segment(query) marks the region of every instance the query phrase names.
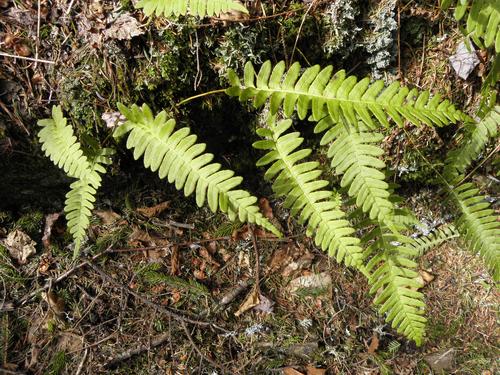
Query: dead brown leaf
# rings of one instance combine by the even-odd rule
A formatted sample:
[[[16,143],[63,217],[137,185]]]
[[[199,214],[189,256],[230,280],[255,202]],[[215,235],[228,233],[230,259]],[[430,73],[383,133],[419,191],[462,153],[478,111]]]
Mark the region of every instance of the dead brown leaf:
[[[307,375],[325,375],[326,373],[326,369],[318,368],[313,365],[309,364],[307,367]]]
[[[42,241],[44,248],[48,248],[50,245],[50,239],[52,234],[52,230],[55,222],[59,219],[61,213],[54,213],[46,215],[45,220],[45,224],[44,231],[42,239]]]
[[[201,257],[216,268],[220,268],[220,264],[216,261],[215,260],[207,249],[208,248],[202,247],[199,248],[199,253]]]
[[[199,280],[205,280],[207,277],[204,271],[200,269],[193,271],[193,273],[194,277]]]
[[[172,247],[171,262],[171,267],[170,271],[171,275],[175,275],[174,276],[179,274],[180,267],[180,263],[179,250],[177,245],[173,245]]]
[[[422,269],[422,270],[419,271],[419,273],[421,277],[424,282],[424,285],[426,285],[433,281],[435,277],[434,275],[427,271]]]
[[[283,375],[304,375],[303,373],[298,371],[291,367],[285,367],[283,370]]]
[[[374,354],[377,350],[379,346],[379,339],[376,333],[373,333],[371,341],[367,352],[370,354]]]
[[[151,207],[147,207],[139,208],[136,211],[142,215],[143,215],[149,218],[155,217],[158,215],[170,206],[170,202],[169,201],[165,201]]]
[[[238,317],[247,311],[258,305],[260,303],[259,292],[257,288],[253,288],[252,290],[247,296],[244,302],[240,305],[239,309],[235,312],[235,316]]]
[[[8,234],[7,238],[4,240],[4,244],[7,248],[11,257],[17,260],[19,264],[25,264],[29,256],[36,253],[35,242],[26,234],[20,230],[16,229]]]
[[[113,224],[120,219],[122,219],[120,215],[111,210],[97,210],[98,211],[95,211],[96,216],[97,216],[101,219],[103,224],[106,225],[111,225]]]
[[[270,220],[274,219],[274,216],[273,211],[267,198],[261,197],[258,202],[260,210],[265,217]]]
[[[41,295],[48,304],[51,310],[58,315],[60,315],[64,312],[65,308],[65,304],[64,300],[60,297],[53,291],[49,291]]]
[[[106,39],[129,40],[136,36],[144,34],[144,30],[141,29],[141,25],[139,21],[133,17],[128,13],[124,13],[119,16],[113,23],[104,33]]]

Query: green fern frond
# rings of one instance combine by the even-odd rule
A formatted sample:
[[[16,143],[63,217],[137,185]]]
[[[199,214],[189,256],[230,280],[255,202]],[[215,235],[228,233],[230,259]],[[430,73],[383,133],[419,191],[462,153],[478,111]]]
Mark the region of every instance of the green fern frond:
[[[451,239],[459,237],[459,233],[453,225],[447,225],[437,230],[426,236],[422,236],[414,238],[407,245],[413,248],[417,251],[418,257],[424,254],[428,251],[434,248]]]
[[[473,160],[477,159],[486,146],[489,140],[497,136],[500,123],[500,106],[497,105],[488,112],[484,118],[477,124],[467,124],[465,137],[460,147],[449,152],[446,158],[444,172],[444,178],[450,183],[456,182],[460,175],[464,173]]]
[[[72,127],[68,125],[59,106],[53,106],[52,111],[52,118],[39,120],[38,124],[42,127],[38,134],[39,140],[45,153],[55,165],[64,170],[69,177],[78,179],[70,185],[70,190],[66,195],[64,211],[66,215],[68,229],[74,240],[74,258],[78,255],[80,247],[90,222],[90,217],[94,206],[96,190],[101,186],[101,174],[105,173],[104,165],[112,163],[110,157],[115,150],[104,148],[91,157],[84,155],[80,144],[74,135]]]
[[[371,132],[360,122],[357,128],[341,122],[331,127],[324,135],[321,141],[322,146],[331,142],[327,155],[331,160],[331,165],[335,170],[337,174],[342,175],[341,187],[348,187],[348,195],[356,198],[356,205],[369,215],[370,219],[389,222],[393,223],[394,205],[390,199],[389,185],[385,181],[385,174],[380,170],[385,168],[385,163],[378,158],[385,152],[377,145],[382,141],[383,137],[380,133]]]
[[[500,220],[488,201],[484,197],[479,194],[479,189],[475,188],[472,183],[466,183],[454,188],[450,191],[450,199],[460,211],[461,215],[456,221],[457,228],[471,251],[480,255],[491,270],[496,281],[500,280]]]
[[[318,121],[328,113],[337,123],[342,116],[352,124],[357,124],[360,119],[371,128],[375,128],[379,122],[388,128],[389,125],[388,117],[392,118],[399,126],[403,126],[405,119],[417,125],[423,124],[441,126],[468,118],[447,100],[442,100],[439,95],[430,96],[429,91],[420,92],[415,89],[410,90],[396,82],[386,87],[382,80],[370,83],[369,77],[359,81],[353,76],[347,76],[343,70],[333,74],[332,65],[322,69],[317,65],[306,69],[302,72],[299,63],[294,63],[287,72],[285,62],[280,62],[274,68],[267,60],[256,75],[253,65],[249,62],[245,65],[243,81],[242,83],[234,71],[227,71],[231,87],[226,90],[228,95],[237,96],[242,102],[252,98],[254,107],[259,108],[270,98],[271,114],[276,114],[279,108],[283,107],[285,116],[289,117],[296,110],[300,119],[304,119],[311,110],[313,121]]]
[[[267,180],[275,179],[272,188],[277,196],[286,197],[283,205],[291,210],[291,214],[298,217],[300,224],[306,223],[308,236],[314,234],[316,245],[320,247],[339,262],[356,267],[363,272],[364,268],[361,261],[362,257],[362,250],[358,245],[360,240],[350,235],[355,231],[345,218],[345,214],[338,208],[338,204],[333,198],[333,192],[322,189],[328,185],[327,181],[319,179],[321,172],[318,168],[319,162],[300,162],[312,153],[311,149],[296,149],[302,144],[304,139],[300,137],[298,132],[285,133],[292,125],[292,120],[284,120],[277,123],[272,119],[268,124],[268,128],[261,128],[256,131],[263,139],[252,144],[254,148],[269,151],[257,161],[257,166],[271,165],[264,175]]]
[[[241,182],[243,178],[234,176],[234,171],[220,169],[221,165],[217,163],[211,163],[213,155],[209,153],[204,153],[206,147],[205,143],[196,143],[197,137],[190,133],[190,129],[186,127],[174,132],[175,121],[167,118],[167,114],[163,111],[155,117],[147,105],[140,107],[133,105],[131,109],[119,104],[119,109],[128,121],[115,131],[115,138],[128,133],[127,148],[134,150],[133,155],[136,160],[143,156],[145,167],[150,169],[154,172],[158,172],[160,179],[167,178],[168,182],[175,184],[176,189],[183,190],[185,197],[195,193],[197,206],[201,207],[207,200],[210,209],[215,212],[219,209],[227,214],[232,221],[237,218],[242,222],[255,223],[270,231],[276,235],[281,236],[280,232],[261,214],[255,203],[257,199],[244,190],[234,190]]]
[[[374,254],[368,263],[367,268],[371,275],[369,282],[371,286],[370,293],[377,294],[374,301],[375,305],[380,305],[379,312],[386,315],[386,319],[398,332],[415,341],[417,345],[421,345],[425,331],[426,319],[423,315],[425,306],[422,293],[417,290],[423,286],[418,280],[418,274],[415,270],[417,264],[411,259],[418,255],[418,250],[409,245],[410,239],[387,228],[381,221],[368,236],[375,238],[372,243],[367,249],[367,253]]]
[[[466,20],[466,26],[465,30],[467,35],[471,37],[477,45],[482,46],[489,47],[493,46],[498,54],[500,51],[500,3],[496,0],[460,0],[452,2],[456,4],[454,14],[455,18],[459,21],[467,15]],[[451,5],[452,0],[443,0],[441,6],[445,9]]]
[[[141,0],[136,4],[136,8],[142,8],[145,15],[149,16],[154,13],[158,16],[163,15],[167,17],[173,15],[177,16],[191,14],[189,15],[202,17],[209,16],[220,16],[221,13],[225,13],[231,11],[237,11],[248,14],[248,10],[238,1],[234,0]]]

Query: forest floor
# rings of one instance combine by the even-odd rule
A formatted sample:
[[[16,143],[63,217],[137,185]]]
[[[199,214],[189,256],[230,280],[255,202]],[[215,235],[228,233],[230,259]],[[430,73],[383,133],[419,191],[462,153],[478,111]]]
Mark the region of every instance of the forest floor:
[[[137,176],[123,165],[117,165],[104,184],[82,253],[74,260],[61,208],[69,181],[50,165],[36,145],[36,119],[47,114],[51,104],[63,103],[65,110],[73,110],[78,121],[87,119],[90,125],[80,133],[95,132],[102,141],[109,141],[100,114],[115,110],[116,101],[137,101],[156,96],[158,106],[170,101],[157,94],[165,67],[150,59],[139,87],[128,79],[132,68],[117,57],[115,41],[120,30],[109,26],[109,15],[125,6],[140,22],[130,22],[125,34],[140,33],[152,51],[162,44],[145,30],[151,23],[134,13],[128,1],[0,1],[0,110],[0,238],[17,231],[16,241],[31,255],[16,261],[6,247],[0,244],[0,374],[283,374],[287,375],[356,374],[473,374],[490,375],[500,372],[498,312],[499,292],[480,259],[469,253],[457,238],[427,252],[418,262],[426,301],[427,335],[421,348],[395,332],[373,306],[368,284],[361,274],[340,265],[317,248],[299,223],[289,217],[280,200],[273,198],[268,187],[262,187],[259,176],[246,172],[258,187],[262,212],[284,229],[285,237],[279,240],[257,228],[229,222],[226,216],[198,208],[144,170]],[[461,36],[431,1],[407,2],[397,9],[436,25],[440,37],[431,39],[424,31],[419,48],[401,43],[392,68],[405,84],[431,88],[467,107],[477,105],[483,61],[476,70],[476,79],[460,82],[447,62]],[[431,187],[416,192],[407,184],[404,199],[422,222],[439,223],[446,217],[438,190]],[[397,129],[386,140],[394,165],[401,164],[400,149],[409,145]],[[439,134],[417,130],[414,134],[420,145],[437,141],[434,151],[441,146]],[[230,163],[239,159],[236,150],[224,150]],[[172,27],[168,21],[155,20],[152,25],[158,29]],[[309,3],[305,2],[294,21],[298,26]],[[135,53],[133,43],[123,42],[129,53]],[[494,190],[486,177],[481,186]],[[4,53],[32,59],[13,59]],[[203,106],[217,105],[207,99]],[[285,9],[288,2],[277,2]]]

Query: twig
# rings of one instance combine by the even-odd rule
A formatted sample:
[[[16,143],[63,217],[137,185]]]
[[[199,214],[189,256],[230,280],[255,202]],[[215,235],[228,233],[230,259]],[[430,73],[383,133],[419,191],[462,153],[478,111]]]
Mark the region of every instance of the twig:
[[[170,338],[170,333],[164,333],[157,336],[149,342],[147,345],[143,345],[126,350],[116,356],[111,360],[104,364],[104,367],[112,367],[118,363],[128,359],[134,356],[150,349],[161,345],[165,342]]]
[[[211,242],[216,241],[231,240],[231,236],[222,236],[224,237],[219,237],[207,239],[198,240],[181,242],[182,243],[173,243],[166,245],[162,245],[145,247],[131,248],[109,249],[109,253],[133,252],[138,251],[146,251],[159,249],[163,248],[176,246],[180,247],[185,246],[189,246],[193,244]]]
[[[154,308],[168,316],[178,321],[192,324],[205,327],[211,326],[212,327],[222,331],[227,332],[228,331],[218,326],[213,323],[199,320],[181,315],[181,314],[158,304],[152,301],[140,294],[123,285],[118,282],[112,277],[105,273],[101,268],[94,264],[89,261],[88,263],[91,268],[95,271],[105,280],[116,287],[121,289],[133,296],[145,304]]]
[[[181,322],[181,324],[185,332],[187,337],[191,344],[193,348],[202,358],[213,366],[220,369],[223,373],[229,373],[223,366],[215,362],[215,361],[208,357],[203,353],[201,351],[195,343],[185,323],[186,322]]]
[[[71,11],[74,1],[75,0],[71,0],[70,4],[69,4],[67,9],[65,13],[66,15],[70,15],[69,14]]]
[[[35,60],[38,60],[39,52],[39,45],[40,27],[40,23],[41,5],[40,0],[37,0],[37,26],[36,35],[35,54]],[[38,61],[35,61],[34,68],[35,70],[37,67]]]
[[[253,226],[251,224],[250,226],[250,230],[252,241],[256,259],[255,262],[255,281],[254,288],[257,293],[260,294],[260,266],[259,251],[257,246],[256,239]]]
[[[9,54],[4,52],[0,52],[0,56],[18,59],[24,60],[37,62],[51,64],[55,64],[55,62],[53,61],[35,58],[26,57],[22,56]]]
[[[311,9],[315,4],[315,1],[313,0],[306,11],[301,21],[297,34],[294,45],[293,47],[291,56],[290,61],[293,61],[294,54],[299,40],[303,25],[308,14]]]
[[[76,372],[75,375],[79,375],[81,372],[83,368],[83,366],[86,360],[88,353],[88,349],[85,349],[83,356],[80,362]]]

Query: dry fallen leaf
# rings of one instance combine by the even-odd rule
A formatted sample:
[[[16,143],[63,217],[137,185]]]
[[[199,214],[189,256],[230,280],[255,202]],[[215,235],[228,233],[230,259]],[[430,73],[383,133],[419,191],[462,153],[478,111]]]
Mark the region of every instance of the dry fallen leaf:
[[[307,375],[325,375],[326,373],[326,369],[318,368],[317,368],[313,365],[309,364],[307,367]]]
[[[180,265],[179,250],[177,245],[173,245],[172,247],[171,260],[171,266],[170,271],[171,275],[178,275],[180,271]]]
[[[259,300],[260,300],[259,304],[254,307],[254,310],[262,312],[266,314],[269,314],[273,312],[273,310],[274,302],[267,297],[261,294],[259,294]]]
[[[283,375],[304,375],[304,374],[298,371],[291,367],[285,367],[283,370]]]
[[[262,213],[267,219],[271,220],[274,218],[273,211],[269,203],[268,199],[264,198],[260,198],[258,202],[259,206],[260,209]]]
[[[220,268],[220,264],[216,261],[215,260],[207,249],[208,248],[203,247],[200,247],[198,251],[199,251],[200,256],[210,264],[214,266],[216,268]]]
[[[376,333],[373,333],[372,338],[370,344],[368,348],[368,353],[370,354],[374,354],[378,348],[379,346],[379,339]]]
[[[65,303],[63,299],[59,297],[56,293],[52,291],[48,291],[48,292],[42,294],[42,296],[48,304],[51,310],[58,315],[61,315],[64,311],[65,307]]]
[[[424,270],[420,270],[419,273],[423,280],[425,285],[426,285],[428,284],[434,280],[435,276],[428,272],[429,271]]]
[[[166,209],[170,206],[170,202],[169,201],[165,201],[151,207],[138,208],[136,211],[141,214],[149,218],[154,217],[155,217]]]
[[[50,214],[46,215],[45,220],[44,235],[43,233],[42,241],[44,248],[48,248],[50,245],[50,239],[52,234],[52,230],[55,222],[57,221],[61,214],[59,213],[52,213],[54,214]]]
[[[19,264],[25,264],[29,256],[36,253],[35,247],[36,243],[26,234],[20,230],[15,230],[10,232],[4,242],[4,244],[7,248],[12,258],[16,259]]]
[[[258,305],[260,302],[259,293],[257,289],[258,288],[253,288],[252,290],[247,296],[244,302],[240,305],[239,309],[235,312],[235,316],[238,317],[247,311]]]
[[[141,35],[145,32],[141,29],[141,25],[139,21],[130,15],[128,12],[119,16],[113,23],[104,33],[105,37],[108,39],[129,40],[136,36]]]
[[[113,211],[111,210],[97,210],[96,212],[95,210],[96,217],[97,216],[101,219],[103,224],[106,225],[111,225],[121,218],[121,216]]]

